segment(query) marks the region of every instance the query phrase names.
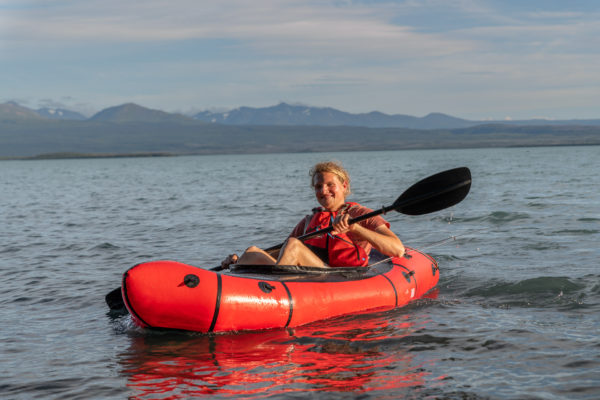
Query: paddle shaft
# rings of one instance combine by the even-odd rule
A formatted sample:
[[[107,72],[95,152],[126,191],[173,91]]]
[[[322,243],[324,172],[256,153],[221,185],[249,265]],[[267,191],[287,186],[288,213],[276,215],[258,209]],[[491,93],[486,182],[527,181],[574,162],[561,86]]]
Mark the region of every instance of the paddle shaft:
[[[422,195],[404,199],[403,200],[401,195],[392,205],[383,207],[363,215],[350,219],[347,224],[351,225],[357,223],[378,215],[385,214],[390,211],[394,210],[402,213],[402,208],[410,206],[445,194],[456,190],[470,184],[471,180],[469,179],[441,189],[424,193]],[[320,235],[327,234],[333,231],[333,226],[328,227],[296,237],[300,240],[303,240]],[[266,252],[274,251],[283,247],[284,243],[279,244],[265,249]]]
[[[393,204],[392,206],[382,207],[381,209],[375,210],[366,214],[353,218],[348,221],[348,224],[351,225],[362,221],[375,216],[387,213],[389,211],[394,209]],[[329,225],[329,227],[314,231],[297,237],[297,239],[302,240],[309,239],[309,238],[324,234],[327,234],[333,231],[333,227]],[[281,243],[277,245],[264,250],[268,252],[280,249],[285,243]]]

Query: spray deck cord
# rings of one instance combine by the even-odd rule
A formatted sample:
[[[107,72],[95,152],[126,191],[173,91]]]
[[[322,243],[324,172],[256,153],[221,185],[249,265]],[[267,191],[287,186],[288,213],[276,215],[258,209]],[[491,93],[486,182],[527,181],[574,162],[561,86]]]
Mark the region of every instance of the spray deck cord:
[[[461,234],[451,236],[441,240],[422,247],[417,249],[410,249],[404,254],[408,254],[416,251],[421,252],[424,250],[439,246],[448,242],[453,241],[460,237],[470,235],[477,232],[484,231],[488,230],[490,228],[484,228],[480,229],[474,230]],[[370,268],[374,266],[388,261],[392,259],[392,257],[388,257],[382,260],[381,260],[369,265]]]

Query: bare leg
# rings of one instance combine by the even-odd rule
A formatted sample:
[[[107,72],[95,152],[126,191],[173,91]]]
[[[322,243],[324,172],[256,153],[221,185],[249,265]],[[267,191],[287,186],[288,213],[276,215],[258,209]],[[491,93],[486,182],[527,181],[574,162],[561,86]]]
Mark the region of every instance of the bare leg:
[[[280,256],[276,263],[278,265],[312,266],[324,267],[328,266],[324,262],[301,241],[295,238],[288,238],[280,252]]]
[[[237,261],[237,265],[274,265],[276,262],[275,258],[274,258],[266,252],[256,246],[252,246],[247,249]]]

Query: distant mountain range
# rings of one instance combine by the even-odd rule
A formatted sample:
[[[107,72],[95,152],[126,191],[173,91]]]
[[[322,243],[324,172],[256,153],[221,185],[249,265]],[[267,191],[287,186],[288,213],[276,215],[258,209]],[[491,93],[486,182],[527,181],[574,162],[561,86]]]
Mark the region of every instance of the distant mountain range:
[[[486,124],[525,125],[581,125],[600,126],[600,119],[584,120],[549,120],[541,119],[501,121],[479,121],[467,120],[440,113],[431,113],[423,117],[418,117],[400,114],[390,115],[375,111],[368,113],[352,114],[332,108],[322,108],[281,103],[275,106],[262,108],[241,107],[230,111],[222,112],[203,111],[194,115],[196,119],[211,123],[235,125],[328,126],[355,126],[377,128],[442,129],[451,129],[464,128]]]
[[[326,152],[341,151],[530,146],[583,145],[600,145],[600,120],[559,122],[555,121],[513,121],[511,125],[505,123],[486,123],[463,120],[439,114],[431,114],[422,118],[406,116],[391,116],[380,113],[350,114],[335,110],[282,104],[262,109],[243,108],[224,114],[214,113],[193,117],[145,108],[131,103],[105,109],[90,118],[83,118],[66,110],[33,110],[14,103],[0,104],[0,158],[40,158],[99,157],[134,155],[229,154],[285,152]],[[402,127],[386,126],[403,123]]]
[[[191,122],[193,119],[180,114],[168,113],[163,111],[150,109],[142,107],[133,103],[128,103],[123,105],[108,108],[101,111],[90,118],[89,121],[116,122],[145,122],[149,123],[180,122]]]
[[[398,127],[416,129],[445,129],[460,128],[475,125],[469,121],[439,113],[432,113],[422,118],[406,115],[389,115],[376,111],[368,113],[352,114],[332,108],[321,108],[281,103],[275,106],[262,108],[241,107],[227,112],[214,112],[206,111],[195,114],[194,118],[207,122],[234,125],[273,125],[288,126],[292,125],[299,126],[355,126],[381,128]]]
[[[35,120],[39,120],[47,118],[36,111],[19,105],[19,104],[12,102],[8,102],[0,105],[0,120],[5,121],[16,121]]]
[[[36,110],[37,114],[45,118],[53,119],[58,120],[83,120],[87,119],[85,116],[77,112],[59,108],[41,108]]]
[[[189,122],[195,120],[213,124],[259,126],[345,126],[379,128],[436,129],[454,129],[493,124],[528,126],[537,125],[564,126],[575,125],[600,126],[600,119],[576,120],[548,120],[544,119],[483,121],[467,120],[440,113],[431,113],[423,117],[418,117],[400,114],[390,115],[375,111],[367,113],[354,114],[327,107],[323,108],[281,103],[275,106],[260,108],[242,107],[224,112],[203,111],[190,116],[150,109],[131,103],[104,109],[88,119],[79,113],[63,109],[44,108],[36,110],[30,109],[13,102],[0,104],[0,119],[9,120],[38,119],[106,121],[119,122]]]

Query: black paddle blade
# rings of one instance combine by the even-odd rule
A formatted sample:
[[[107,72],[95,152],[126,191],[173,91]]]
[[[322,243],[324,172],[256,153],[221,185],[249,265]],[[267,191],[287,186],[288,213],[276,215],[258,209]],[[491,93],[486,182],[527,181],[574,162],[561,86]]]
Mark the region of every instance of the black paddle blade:
[[[123,300],[121,291],[121,287],[119,287],[113,290],[105,296],[105,300],[107,304],[111,310],[119,310],[125,308],[125,304]]]
[[[396,201],[392,207],[399,212],[408,215],[421,215],[441,210],[452,206],[463,200],[469,192],[471,184],[471,175],[470,170],[466,167],[460,167],[435,174],[418,182],[405,191]]]

